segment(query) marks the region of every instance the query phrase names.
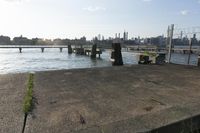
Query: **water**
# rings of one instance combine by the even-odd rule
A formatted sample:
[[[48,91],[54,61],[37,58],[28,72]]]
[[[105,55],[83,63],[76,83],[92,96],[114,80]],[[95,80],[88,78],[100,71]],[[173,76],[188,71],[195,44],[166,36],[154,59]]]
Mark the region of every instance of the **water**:
[[[177,64],[182,64],[183,65],[188,64],[188,60],[189,54],[183,54],[173,53],[171,57],[171,62]],[[197,66],[198,59],[198,55],[194,54],[191,54],[189,64],[192,65]]]
[[[62,54],[58,49],[45,49],[44,53],[41,53],[41,49],[23,49],[23,53],[19,53],[18,49],[0,49],[0,74],[14,73],[29,72],[41,71],[58,70],[67,69],[80,68],[84,68],[101,67],[112,66],[111,62],[110,61],[110,52],[106,51],[101,55],[101,59],[91,60],[91,58],[87,56],[82,56],[73,54],[69,55],[67,51],[67,49],[63,49],[63,50]],[[122,55],[124,64],[138,64],[138,57],[133,53],[123,52]],[[182,64],[186,64],[188,55],[174,54],[172,56],[172,61],[173,63]],[[190,64],[195,65],[197,64],[197,55],[192,55]]]
[[[103,67],[108,66],[112,66],[112,65],[109,58],[110,58],[110,53],[109,51],[103,52],[102,56],[101,54],[101,59],[91,60],[91,58],[87,56],[83,56],[74,54],[69,55],[67,51],[67,49],[63,49],[63,50],[62,54],[58,49],[45,49],[44,53],[41,53],[41,49],[23,49],[22,53],[19,53],[18,49],[0,49],[0,74],[12,73],[29,72],[41,71],[56,70],[66,69],[79,68]],[[137,64],[136,58],[133,54],[125,52],[123,52],[123,59],[125,64]]]

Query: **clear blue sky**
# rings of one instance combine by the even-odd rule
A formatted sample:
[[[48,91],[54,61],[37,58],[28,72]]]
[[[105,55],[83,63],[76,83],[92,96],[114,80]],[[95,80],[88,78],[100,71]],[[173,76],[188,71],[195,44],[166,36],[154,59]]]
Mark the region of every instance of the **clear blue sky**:
[[[88,40],[100,33],[106,37],[110,36],[114,37],[115,33],[123,32],[125,30],[129,32],[129,37],[141,36],[144,37],[161,35],[166,33],[167,26],[173,23],[180,27],[185,27],[200,26],[200,0],[0,0],[0,35],[5,35],[13,37],[22,35],[30,38],[34,37],[47,38],[72,38],[86,36]]]

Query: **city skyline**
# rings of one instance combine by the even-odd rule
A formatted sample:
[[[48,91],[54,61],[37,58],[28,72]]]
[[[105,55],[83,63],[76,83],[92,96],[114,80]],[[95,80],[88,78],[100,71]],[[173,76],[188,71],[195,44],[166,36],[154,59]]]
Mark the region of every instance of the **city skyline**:
[[[182,27],[198,26],[198,22],[200,21],[200,0],[190,0],[174,1],[170,0],[166,1],[156,0],[112,0],[108,1],[104,0],[84,0],[86,1],[76,0],[73,1],[65,0],[0,0],[0,13],[1,17],[0,26],[0,35],[10,36],[11,38],[22,35],[32,39],[36,37],[53,39],[58,38],[67,38],[72,39],[76,37],[79,38],[83,36],[90,40],[95,36],[102,35],[106,38],[111,37],[115,37],[115,33],[123,33],[125,29],[129,34],[129,38],[138,36],[145,37],[158,36],[164,34],[166,37],[167,26],[173,23],[177,26]]]

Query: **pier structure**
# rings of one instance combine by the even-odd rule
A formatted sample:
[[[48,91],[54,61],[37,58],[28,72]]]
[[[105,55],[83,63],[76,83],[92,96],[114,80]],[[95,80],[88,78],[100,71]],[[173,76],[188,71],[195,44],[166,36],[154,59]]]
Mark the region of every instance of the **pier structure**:
[[[11,45],[7,45],[5,46],[0,46],[0,49],[19,49],[19,52],[22,53],[22,50],[25,49],[34,49],[32,48],[37,49],[41,49],[42,54],[43,53],[45,49],[50,49],[54,48],[55,49],[59,49],[60,51],[61,52],[62,52],[64,48],[68,48],[68,46],[60,45],[54,45],[56,46],[52,45],[48,45],[40,46],[39,45],[37,46],[29,45],[31,46],[25,45],[27,46],[23,45],[19,45],[17,46]]]
[[[102,52],[102,51],[99,47],[98,49],[96,44],[95,44],[91,47],[92,46],[88,47],[77,47],[73,49],[73,51],[75,54],[82,55],[86,55],[91,57],[92,58],[96,58],[96,56],[97,54],[100,59]]]
[[[94,44],[91,48],[91,46],[83,47],[83,46],[72,48],[73,47],[69,44],[70,45],[40,45],[42,46],[38,45],[34,45],[36,46],[30,45],[17,45],[19,46],[13,45],[8,45],[2,46],[1,44],[0,49],[19,49],[19,53],[22,53],[23,51],[23,49],[41,49],[41,52],[44,53],[45,49],[50,49],[54,48],[55,49],[59,49],[60,52],[63,52],[63,49],[68,49],[68,54],[70,54],[74,53],[80,55],[87,55],[93,57],[97,58],[96,57],[97,54],[100,59],[101,53],[102,55],[102,50],[95,45]]]

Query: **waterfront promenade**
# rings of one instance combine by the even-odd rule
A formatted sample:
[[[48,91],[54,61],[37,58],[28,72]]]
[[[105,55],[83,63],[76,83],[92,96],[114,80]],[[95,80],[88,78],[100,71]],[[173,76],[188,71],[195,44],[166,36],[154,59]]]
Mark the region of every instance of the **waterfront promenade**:
[[[40,72],[35,73],[34,82],[33,94],[36,99],[35,106],[31,115],[29,115],[26,124],[25,133],[66,133],[70,132],[79,133],[124,133],[145,132],[178,122],[194,116],[200,115],[200,68],[191,66],[171,65],[140,65],[117,67],[96,68],[88,69],[80,69]],[[26,84],[28,80],[28,74],[20,74],[0,75],[0,132],[5,133],[21,132],[23,124],[24,115],[22,109],[23,98],[26,90]],[[198,127],[194,120],[193,128]]]

